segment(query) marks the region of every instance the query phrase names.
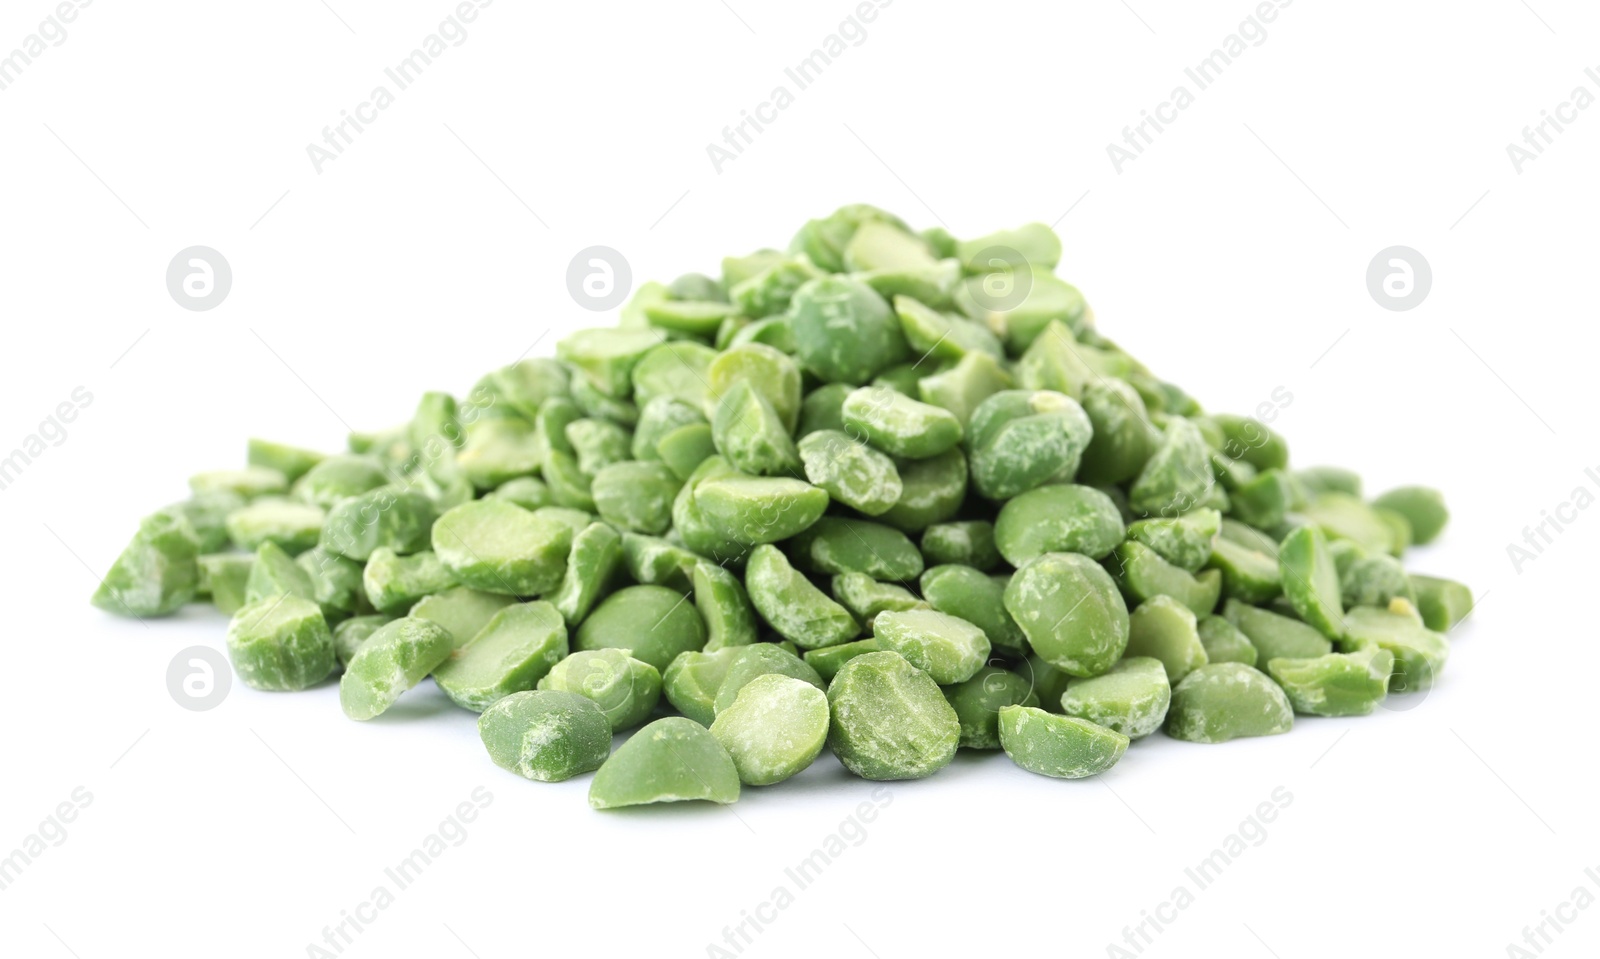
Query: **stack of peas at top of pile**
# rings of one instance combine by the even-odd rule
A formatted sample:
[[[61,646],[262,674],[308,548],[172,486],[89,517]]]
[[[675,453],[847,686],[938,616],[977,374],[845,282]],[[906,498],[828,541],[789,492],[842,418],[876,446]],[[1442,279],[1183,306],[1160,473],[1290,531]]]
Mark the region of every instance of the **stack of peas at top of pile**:
[[[1356,475],[1334,467],[1290,471],[1285,440],[1256,419],[1211,413],[1099,334],[1081,293],[1055,276],[1061,243],[1040,224],[965,242],[860,204],[805,224],[788,248],[724,259],[720,279],[694,274],[638,289],[615,328],[578,331],[558,343],[557,358],[524,360],[486,375],[464,399],[428,392],[405,427],[350,437],[349,452],[330,456],[252,440],[248,468],[194,476],[191,498],[148,516],[93,600],[115,614],[159,616],[205,596],[231,617],[226,646],[241,680],[257,690],[308,689],[339,673],[341,706],[352,719],[372,719],[429,675],[453,702],[475,712],[491,759],[528,779],[559,780],[598,769],[589,796],[597,808],[686,799],[736,800],[741,785],[775,784],[809,766],[826,743],[850,771],[873,780],[925,777],[948,765],[958,748],[1002,749],[1026,770],[1068,779],[1101,773],[1157,728],[1182,741],[1209,742],[1288,732],[1296,715],[1366,715],[1391,693],[1426,688],[1447,660],[1446,633],[1472,605],[1464,585],[1405,572],[1396,556],[1437,536],[1448,516],[1437,492],[1409,486],[1366,501]],[[680,715],[655,719],[612,754],[612,734],[648,722],[664,699]]]

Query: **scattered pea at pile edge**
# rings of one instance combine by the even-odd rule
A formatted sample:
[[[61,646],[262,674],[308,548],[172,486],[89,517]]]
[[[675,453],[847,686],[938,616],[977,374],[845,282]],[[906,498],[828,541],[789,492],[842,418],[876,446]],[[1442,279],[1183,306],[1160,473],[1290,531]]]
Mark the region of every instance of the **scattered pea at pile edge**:
[[[1433,684],[1449,655],[1448,631],[1471,611],[1471,590],[1449,579],[1406,572],[1398,558],[1441,535],[1449,514],[1438,491],[1410,485],[1367,499],[1357,473],[1329,466],[1290,470],[1287,441],[1269,426],[1284,403],[1275,395],[1250,417],[1211,413],[1100,334],[1080,291],[1055,276],[1062,244],[1040,223],[961,242],[940,227],[916,232],[891,213],[859,203],[805,224],[786,248],[723,259],[719,278],[695,273],[638,288],[612,328],[579,330],[558,342],[554,358],[524,359],[485,375],[463,398],[429,391],[402,427],[353,435],[338,455],[251,439],[245,467],[192,476],[190,497],[147,516],[91,600],[104,611],[144,619],[205,599],[230,618],[225,646],[240,681],[256,690],[307,690],[338,676],[340,706],[352,720],[374,719],[429,676],[452,702],[474,712],[490,760],[527,780],[560,781],[593,771],[589,802],[598,809],[680,800],[736,801],[743,786],[776,784],[806,769],[828,746],[850,773],[872,780],[921,779],[947,766],[959,749],[1003,751],[1027,771],[1068,780],[1102,773],[1154,732],[1201,744],[1289,732],[1299,715],[1358,716]]]

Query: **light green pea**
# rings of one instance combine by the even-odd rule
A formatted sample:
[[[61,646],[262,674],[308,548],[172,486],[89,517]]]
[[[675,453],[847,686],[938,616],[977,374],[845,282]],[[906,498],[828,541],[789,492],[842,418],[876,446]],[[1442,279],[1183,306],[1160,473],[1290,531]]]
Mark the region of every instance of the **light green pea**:
[[[821,517],[789,542],[789,554],[798,567],[814,572],[832,574],[853,572],[867,574],[875,579],[887,581],[907,581],[915,579],[923,570],[923,558],[913,542],[903,533],[889,526],[869,521],[839,517]]]
[[[577,629],[573,646],[580,651],[613,648],[626,650],[634,658],[653,666],[658,672],[665,669],[681,651],[703,649],[707,637],[705,624],[693,604],[683,594],[662,586],[638,585],[619,590],[602,601]]]
[[[512,410],[526,418],[532,419],[546,400],[558,396],[566,396],[570,387],[570,377],[565,367],[555,360],[541,357],[523,359],[496,370],[489,375],[494,394]]]
[[[751,545],[775,542],[790,538],[813,524],[827,508],[829,498],[825,491],[798,480],[773,477],[757,477],[734,473],[707,479],[696,485],[692,495],[705,520],[718,535],[732,542]]]
[[[407,617],[383,625],[357,648],[340,680],[340,704],[346,715],[354,720],[369,720],[387,711],[402,694],[417,685],[450,656],[456,645],[455,637],[444,628],[429,620]]]
[[[623,539],[610,525],[597,522],[588,525],[574,536],[561,586],[548,598],[568,626],[577,626],[587,617],[596,602],[611,589],[624,565]]]
[[[802,384],[801,372],[794,360],[783,351],[761,343],[747,343],[725,350],[710,364],[707,373],[711,397],[723,396],[737,383],[746,383],[768,402],[780,420],[784,434],[792,434],[799,420],[801,408]]]
[[[785,475],[800,472],[801,462],[790,434],[770,402],[748,380],[737,380],[721,395],[712,420],[712,432],[717,451],[741,472],[765,476]]]
[[[479,634],[500,611],[516,602],[513,597],[480,591],[465,587],[457,587],[419,600],[411,609],[409,615],[414,618],[429,620],[445,628],[463,644]]]
[[[745,575],[745,586],[752,604],[772,628],[802,649],[813,649],[845,642],[858,636],[860,626],[849,612],[826,595],[792,567],[781,551],[769,545],[755,547],[750,554]]]
[[[1159,596],[1169,596],[1187,606],[1199,617],[1216,609],[1216,602],[1222,593],[1222,574],[1212,569],[1195,575],[1167,562],[1148,546],[1129,540],[1117,547],[1106,565],[1117,578],[1117,582],[1136,603]]]
[[[328,678],[338,666],[331,633],[318,606],[311,600],[296,596],[280,595],[245,604],[234,615],[227,630],[226,647],[235,671],[246,685],[255,689],[271,691],[294,691],[310,688]]]
[[[830,429],[818,429],[807,434],[798,444],[798,452],[808,481],[828,493],[831,498],[870,516],[880,515],[894,506],[902,494],[901,478],[894,461],[884,454],[842,432]]]
[[[1343,635],[1343,611],[1340,576],[1321,530],[1314,527],[1300,527],[1285,537],[1280,546],[1279,561],[1283,592],[1301,619],[1333,640]]]
[[[1130,505],[1134,512],[1142,516],[1168,516],[1177,515],[1207,504],[1214,482],[1209,450],[1198,428],[1186,419],[1174,417],[1168,420],[1161,441],[1129,489]]]
[[[1224,596],[1248,603],[1264,603],[1282,594],[1283,580],[1278,544],[1260,532],[1230,519],[1223,519],[1218,536],[1212,541],[1212,553],[1207,563],[1208,568],[1221,571]]]
[[[534,426],[522,418],[500,417],[481,417],[466,428],[466,441],[455,457],[456,465],[476,489],[489,489],[516,478],[532,474],[540,468],[542,458]]]
[[[183,518],[157,514],[142,522],[139,530],[116,560],[91,598],[92,604],[106,612],[134,617],[167,615],[176,611],[195,597],[199,583],[197,560],[199,549],[192,529]]]
[[[585,417],[571,422],[565,428],[567,437],[573,448],[578,471],[590,479],[600,470],[610,465],[628,460],[631,448],[631,434],[619,424],[602,419]]]
[[[1030,652],[1018,667],[1019,673],[1027,679],[1039,700],[1039,706],[1050,711],[1059,711],[1062,698],[1070,682],[1074,677],[1052,666],[1035,653]]]
[[[381,627],[392,621],[396,617],[380,614],[353,617],[343,621],[333,628],[332,635],[337,659],[341,667],[346,666],[360,645]]]
[[[716,714],[714,705],[717,693],[740,647],[725,647],[711,651],[686,651],[677,655],[662,676],[663,693],[674,708],[686,716],[703,725],[710,726]]]
[[[928,569],[922,574],[920,585],[924,598],[934,609],[969,622],[981,629],[993,648],[1017,656],[1027,655],[1028,647],[1023,632],[1006,608],[1003,596],[1010,577],[989,575],[971,567],[958,565],[944,565]]]
[[[247,443],[247,464],[252,467],[262,467],[275,470],[282,474],[288,482],[293,483],[323,459],[324,454],[252,437]]]
[[[1005,350],[996,335],[981,325],[931,307],[910,296],[893,296],[892,304],[912,354],[925,360],[940,361],[957,361],[970,352],[980,352],[1001,360]]]
[[[842,383],[831,383],[821,385],[807,393],[802,401],[797,436],[804,437],[819,430],[843,431],[842,404],[854,389],[853,385]]]
[[[189,480],[190,491],[196,495],[220,492],[230,492],[249,500],[263,496],[282,495],[288,491],[288,478],[279,470],[257,466],[252,466],[241,469],[212,471],[193,475]]]
[[[936,524],[923,531],[920,541],[920,548],[926,562],[933,565],[959,564],[987,572],[1000,565],[1002,557],[996,544],[994,524],[986,521],[971,520]]]
[[[1312,658],[1325,655],[1332,651],[1332,643],[1316,629],[1298,620],[1234,600],[1225,603],[1223,615],[1248,638],[1258,652],[1258,662],[1264,664],[1275,658]]]
[[[994,525],[995,544],[1003,557],[1014,566],[1020,567],[1032,559],[1047,552],[1075,552],[1097,559],[1105,557],[1124,539],[1125,529],[1118,507],[1105,493],[1087,486],[1051,484],[1030,490],[1007,501],[1000,511]]]
[[[798,293],[806,284],[823,276],[822,271],[804,256],[790,258],[781,258],[747,279],[729,287],[730,298],[744,316],[756,320],[793,310],[799,303]]]
[[[1394,542],[1392,529],[1375,513],[1373,508],[1354,495],[1338,492],[1327,492],[1318,496],[1300,511],[1309,522],[1318,526],[1331,538],[1351,540],[1373,553],[1386,553],[1391,551]]]
[[[1409,578],[1416,597],[1416,605],[1428,629],[1443,633],[1448,632],[1471,612],[1474,602],[1470,589],[1461,583],[1452,580],[1417,574],[1412,574]]]
[[[841,252],[841,261],[846,270],[855,272],[873,270],[912,268],[932,264],[935,260],[926,243],[903,225],[882,220],[866,220],[859,225]]]
[[[306,571],[311,581],[312,596],[322,608],[330,626],[349,615],[371,612],[373,608],[366,595],[363,566],[355,561],[330,553],[319,546],[295,557],[295,565]]]
[[[957,255],[962,261],[967,272],[975,274],[989,272],[997,266],[989,259],[996,247],[1008,252],[1007,256],[1019,256],[1021,263],[1053,270],[1058,264],[1062,250],[1060,240],[1051,228],[1040,223],[1031,223],[1013,230],[1004,230],[971,240],[961,241],[957,247]],[[1001,268],[1013,268],[1014,264],[1001,260]]]
[[[834,576],[830,585],[834,598],[870,630],[877,614],[887,611],[900,611],[928,608],[928,604],[904,587],[888,583],[881,583],[864,573],[846,572]]]
[[[1122,597],[1108,573],[1086,556],[1069,553],[1046,553],[1028,562],[1014,574],[1004,593],[1005,607],[1024,632],[1032,649],[1048,663],[1074,676],[1093,676],[1107,671],[1121,657],[1129,639],[1129,615]]]
[[[231,616],[245,601],[246,585],[255,560],[252,554],[218,553],[198,556],[196,561],[198,570],[197,589],[198,594],[209,596],[214,606],[225,615]]]
[[[660,802],[703,800],[724,804],[738,800],[740,784],[738,771],[727,752],[707,728],[682,717],[666,717],[647,725],[616,750],[597,772],[589,790],[589,803],[595,809],[608,809]]]
[[[1412,530],[1412,542],[1422,545],[1432,542],[1440,533],[1448,522],[1449,513],[1442,496],[1437,490],[1419,486],[1409,486],[1391,490],[1373,500],[1373,506],[1392,511],[1404,517]]]
[[[664,435],[655,447],[662,461],[679,477],[686,480],[706,459],[716,454],[714,435],[709,424],[699,423],[682,426]]]
[[[886,611],[875,618],[873,633],[881,648],[898,652],[911,664],[924,671],[940,685],[951,685],[972,678],[989,658],[990,644],[983,630],[966,620],[931,610]]]
[[[294,486],[294,495],[309,504],[329,511],[341,501],[386,486],[391,477],[375,457],[355,455],[339,455],[326,458],[311,468]]]
[[[932,525],[944,522],[955,516],[962,509],[968,486],[968,468],[966,458],[960,449],[952,449],[944,453],[927,459],[901,461],[896,464],[902,484],[902,492],[895,505],[877,517],[880,521],[908,533],[917,533]]]
[[[614,731],[624,730],[640,724],[650,715],[660,698],[661,678],[655,667],[629,656],[624,649],[607,649],[576,651],[555,664],[537,683],[537,688],[576,693],[594,701],[602,710]]]
[[[1167,734],[1173,738],[1190,742],[1219,743],[1237,738],[1274,735],[1290,732],[1293,724],[1293,710],[1282,689],[1263,673],[1239,663],[1217,663],[1203,666],[1193,671],[1174,687],[1166,727]]]
[[[372,607],[383,613],[393,613],[409,607],[421,598],[457,586],[456,577],[432,551],[425,551],[402,558],[386,547],[375,551],[365,567],[362,580],[366,596]]]
[[[533,513],[504,500],[483,499],[458,506],[442,515],[433,527],[433,549],[462,584],[487,592],[529,597],[548,592],[560,586],[573,537],[572,528]]]
[[[1169,672],[1162,660],[1152,657],[1130,655],[1098,678],[1070,679],[1060,701],[1063,714],[1092,722],[1133,739],[1142,738],[1158,730],[1165,719],[1171,700]]]
[[[607,522],[621,529],[655,535],[665,532],[671,526],[671,505],[682,485],[681,481],[663,464],[630,461],[608,465],[596,473],[591,485],[591,492],[599,515]]]
[[[730,755],[743,785],[768,785],[786,780],[808,767],[816,759],[826,741],[829,724],[829,705],[826,693],[809,683],[785,676],[770,674],[756,678],[742,687],[732,704],[718,712],[709,729]]]
[[[933,679],[893,651],[879,651],[856,656],[845,663],[827,689],[831,715],[829,744],[843,765],[852,773],[870,780],[895,780],[924,778],[947,766],[954,757],[960,738],[960,723],[956,714]]]
[[[1280,470],[1275,469],[1265,471],[1233,488],[1230,493],[1231,514],[1237,519],[1258,528],[1272,529],[1283,523],[1291,506],[1292,494],[1287,474]]]
[[[1168,562],[1190,573],[1198,572],[1211,557],[1214,541],[1221,527],[1222,515],[1214,509],[1200,508],[1176,517],[1162,517],[1138,520],[1127,526],[1128,539],[1144,544]]]
[[[633,433],[630,451],[636,461],[659,461],[664,459],[658,448],[664,438],[679,429],[708,422],[698,403],[693,403],[671,396],[655,396],[641,408],[640,419]]]
[[[1341,594],[1345,608],[1360,606],[1386,607],[1396,598],[1416,604],[1417,596],[1411,580],[1398,560],[1391,556],[1378,555],[1356,558],[1339,576]]]
[[[1345,622],[1345,638],[1341,643],[1342,651],[1349,652],[1374,647],[1389,651],[1396,658],[1389,684],[1390,692],[1410,692],[1429,688],[1436,682],[1449,657],[1449,643],[1443,635],[1427,628],[1415,608],[1404,600],[1394,600],[1388,609],[1357,607],[1347,612]]]
[[[845,271],[844,252],[859,229],[868,222],[880,222],[909,233],[909,227],[893,214],[868,204],[849,204],[838,209],[827,217],[808,221],[794,237],[790,245],[791,251],[804,253],[822,269],[832,272]]]
[[[1169,684],[1175,684],[1194,669],[1208,664],[1208,655],[1199,636],[1196,615],[1188,608],[1171,596],[1159,595],[1142,602],[1130,615],[1130,631],[1126,654],[1131,657],[1151,657],[1163,664]]]
[[[282,595],[288,595],[316,601],[316,590],[309,572],[298,564],[281,547],[269,542],[259,548],[246,583],[245,600],[247,604]]]
[[[273,542],[292,554],[298,554],[318,544],[326,514],[320,508],[277,497],[261,497],[229,514],[226,521],[227,534],[234,544],[252,552],[264,542]]]
[[[754,610],[743,585],[736,576],[724,567],[700,559],[693,567],[692,584],[695,605],[707,627],[708,637],[705,650],[709,652],[755,643],[758,639],[758,629]]]
[[[955,293],[955,303],[966,315],[983,323],[1003,338],[1010,353],[1022,354],[1051,321],[1061,320],[1074,330],[1082,328],[1088,315],[1088,307],[1081,292],[1042,267],[1030,267],[1019,270],[1005,269],[968,277]]]
[[[918,401],[895,390],[880,386],[869,386],[853,391],[844,401],[841,411],[846,433],[892,455],[915,459],[923,459],[940,454],[956,446],[963,437],[962,423],[952,413],[940,407]]]
[[[438,514],[433,502],[422,492],[384,487],[344,499],[330,508],[323,526],[320,544],[329,551],[364,563],[378,547],[387,547],[402,555],[417,552],[428,547],[430,534]]]
[[[1087,485],[1120,484],[1133,479],[1141,473],[1160,442],[1160,434],[1151,423],[1144,403],[1137,390],[1122,380],[1100,377],[1089,382],[1084,388],[1081,404],[1092,426],[1092,437],[1083,452],[1076,480]]]
[[[1345,653],[1334,653],[1310,659],[1278,658],[1267,662],[1267,673],[1282,687],[1296,713],[1323,716],[1360,716],[1370,714],[1387,696],[1389,681],[1394,665],[1394,655],[1387,650],[1372,646]]]
[[[1013,705],[999,710],[999,736],[1002,747],[1018,766],[1031,772],[1055,778],[1078,779],[1100,774],[1114,766],[1125,753],[1130,740],[1128,736],[1080,718],[1052,714],[1036,707]]]
[[[247,504],[244,498],[229,490],[196,495],[163,508],[143,521],[148,523],[157,516],[164,516],[171,520],[185,520],[200,553],[217,553],[226,549],[231,541],[226,528],[227,517]]]
[[[696,336],[708,336],[714,333],[723,320],[737,313],[738,308],[728,302],[685,300],[667,300],[645,304],[642,308],[651,326],[674,333]]]
[[[998,359],[983,352],[969,352],[947,369],[932,371],[917,382],[917,395],[922,402],[943,408],[952,413],[965,429],[969,424],[973,414],[982,402],[999,392],[1012,389],[1015,385],[1015,380]]]
[[[585,418],[604,420],[623,427],[630,427],[637,423],[638,407],[631,400],[613,396],[603,391],[588,376],[574,375],[571,381],[570,397]]]
[[[713,703],[713,711],[718,714],[733,704],[743,687],[760,676],[777,674],[803,681],[822,690],[823,684],[821,677],[792,650],[775,643],[758,643],[739,648],[730,659],[726,672],[717,688]]]
[[[610,755],[612,731],[602,711],[594,702],[573,693],[548,690],[516,692],[490,705],[478,719],[478,732],[494,764],[525,778],[545,782],[559,782],[599,768]]]
[[[1058,321],[1051,321],[1029,345],[1017,364],[1017,375],[1019,385],[1026,389],[1055,391],[1081,401],[1086,387],[1099,376],[1084,360],[1075,337],[1066,325]]]
[[[796,290],[788,310],[797,354],[802,364],[824,381],[859,385],[871,379],[876,373],[908,358],[909,349],[896,317],[883,297],[864,284],[844,277],[832,276],[812,279]]]
[[[808,651],[803,654],[802,658],[804,662],[815,670],[824,683],[831,683],[844,664],[859,655],[881,650],[875,638],[868,638]]]
[[[551,505],[552,501],[548,486],[541,480],[531,477],[518,477],[507,481],[485,495],[489,498],[502,498],[531,511]]]
[[[1006,706],[1037,706],[1039,701],[1028,680],[1017,674],[995,666],[985,666],[969,680],[944,688],[943,692],[957,716],[960,728],[959,746],[963,748],[993,750],[1001,748],[999,733],[999,711]]]
[[[568,654],[568,631],[560,615],[551,604],[543,601],[509,606],[499,611],[482,630],[454,651],[433,673],[438,686],[458,706],[480,712],[504,697],[534,688],[549,671]]]
[[[1206,614],[1198,619],[1198,632],[1209,663],[1236,662],[1255,668],[1258,661],[1258,652],[1242,632],[1223,616]]]
[[[665,586],[679,593],[686,593],[692,588],[691,579],[695,567],[701,560],[692,552],[664,539],[632,533],[623,533],[622,540],[624,563],[629,576],[640,584]]]
[[[580,370],[592,385],[610,397],[625,398],[632,394],[631,372],[643,356],[662,341],[662,334],[653,330],[590,329],[574,332],[557,342],[556,351],[558,358]]]
[[[1092,434],[1092,426],[1082,407],[1066,395],[1048,391],[1004,390],[984,400],[973,413],[968,432],[968,445],[972,460],[972,480],[979,493],[991,499],[1005,500],[1050,482],[1067,482],[1075,473]]]

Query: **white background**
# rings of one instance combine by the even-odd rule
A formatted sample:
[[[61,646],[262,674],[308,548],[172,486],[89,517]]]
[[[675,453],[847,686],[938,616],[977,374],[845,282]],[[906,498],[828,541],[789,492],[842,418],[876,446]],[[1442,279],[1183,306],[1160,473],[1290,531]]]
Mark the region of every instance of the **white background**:
[[[576,308],[563,279],[573,253],[599,243],[626,253],[637,281],[717,268],[721,256],[784,243],[805,219],[858,200],[967,236],[1059,217],[1064,276],[1084,289],[1104,331],[1215,410],[1249,410],[1280,385],[1295,397],[1278,422],[1299,462],[1355,466],[1374,490],[1415,481],[1446,489],[1456,521],[1411,567],[1464,579],[1482,596],[1439,687],[1414,708],[1351,720],[1300,720],[1291,735],[1205,747],[1151,737],[1100,781],[1056,782],[1017,771],[1002,755],[964,756],[933,779],[889,786],[890,802],[847,851],[744,949],[747,956],[903,957],[1011,953],[1101,957],[1281,785],[1294,797],[1254,846],[1145,947],[1144,956],[1496,956],[1571,897],[1600,859],[1593,803],[1594,561],[1600,519],[1584,513],[1519,572],[1506,551],[1600,466],[1593,434],[1598,107],[1587,110],[1519,175],[1505,149],[1600,66],[1600,10],[1575,0],[1295,3],[1133,163],[1117,173],[1105,152],[1253,10],[1250,2],[896,3],[719,176],[705,152],[854,9],[848,2],[496,3],[320,175],[305,152],[452,11],[449,2],[97,3],[0,94],[0,284],[6,363],[0,382],[0,450],[10,450],[79,385],[94,402],[0,497],[8,674],[1,705],[0,855],[19,843],[80,785],[94,800],[0,898],[4,953],[19,956],[299,956],[481,785],[494,799],[451,849],[344,951],[347,956],[501,957],[587,953],[703,956],[874,790],[827,759],[784,786],[749,790],[736,806],[596,814],[584,802],[587,781],[533,785],[493,767],[476,741],[472,718],[426,686],[379,722],[347,722],[331,686],[300,695],[235,691],[213,712],[187,713],[167,695],[167,662],[185,646],[220,645],[225,620],[206,608],[147,625],[108,618],[85,601],[143,514],[182,495],[189,473],[241,463],[249,434],[334,450],[347,432],[404,421],[423,389],[466,391],[480,373],[605,318]],[[210,313],[178,309],[163,282],[172,255],[196,243],[218,248],[233,265],[232,295]],[[1394,243],[1418,248],[1433,265],[1432,295],[1411,312],[1381,310],[1365,288],[1368,260]],[[0,14],[0,54],[29,35],[54,7],[46,0],[8,0]],[[1545,955],[1592,956],[1600,942],[1600,909],[1586,909]]]

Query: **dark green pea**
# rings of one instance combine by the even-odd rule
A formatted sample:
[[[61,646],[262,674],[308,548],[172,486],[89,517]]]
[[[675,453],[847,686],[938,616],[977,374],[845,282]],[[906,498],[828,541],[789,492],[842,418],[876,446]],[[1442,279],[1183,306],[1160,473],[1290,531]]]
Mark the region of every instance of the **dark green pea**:
[[[682,717],[666,717],[649,724],[625,742],[599,769],[589,787],[589,804],[598,810],[661,802],[704,800],[724,804],[736,802],[741,782],[731,757],[707,728]]]
[[[1071,485],[1046,485],[1021,494],[1008,501],[1001,509],[995,523],[995,541],[1000,554],[1017,567],[1046,552],[1074,552],[1098,559],[1105,557],[1124,539],[1125,531],[1121,516],[1112,500],[1103,493],[1090,487]]]
[[[1122,656],[1128,641],[1129,619],[1125,602],[1110,576],[1089,557],[1071,553],[1048,553],[1031,560],[1014,574],[1004,593],[1004,605],[1027,638],[1032,649],[1052,665],[1074,676],[1092,676],[1105,672]]]
[[[948,765],[955,756],[960,736],[960,721],[934,680],[893,651],[879,651],[856,656],[845,663],[827,689],[831,715],[829,744],[843,765],[852,773],[870,780],[895,780],[925,778]]]
[[[1093,429],[1083,409],[1067,395],[1046,391],[1009,390],[997,393],[982,402],[972,415],[968,433],[968,446],[972,459],[972,479],[980,494],[991,499],[1006,499],[1045,484],[1070,480],[1090,439]]]
[[[1176,684],[1191,671],[1210,662],[1199,636],[1196,615],[1188,608],[1170,596],[1158,595],[1140,604],[1130,615],[1130,632],[1125,654],[1131,657],[1149,657],[1161,661],[1170,684]]]
[[[1231,458],[1243,460],[1260,470],[1283,470],[1288,464],[1288,447],[1285,439],[1259,420],[1230,414],[1214,414],[1206,418],[1219,430],[1221,442],[1215,446]]]
[[[1254,667],[1258,661],[1258,653],[1247,637],[1222,615],[1206,615],[1198,619],[1198,633],[1209,663],[1235,662]]]
[[[876,617],[872,631],[881,648],[898,652],[916,667],[923,670],[940,685],[950,685],[968,680],[987,662],[991,649],[987,637],[979,627],[962,619],[930,609],[914,609],[902,611],[887,611]]]
[[[900,611],[929,608],[929,604],[905,588],[891,583],[881,583],[864,573],[847,572],[834,575],[831,584],[832,596],[870,630],[877,615],[886,611]]]
[[[1272,529],[1283,523],[1292,502],[1292,492],[1287,474],[1280,470],[1273,469],[1262,472],[1231,491],[1230,502],[1233,517],[1260,529]]]
[[[928,569],[921,577],[920,587],[926,600],[934,609],[970,622],[979,627],[996,650],[1015,656],[1026,656],[1028,647],[1024,634],[1005,606],[1005,591],[1010,577],[989,575],[967,566],[945,565]]]
[[[808,393],[802,402],[797,435],[803,437],[820,430],[844,431],[842,407],[845,400],[855,388],[847,383],[831,383],[822,385]]]
[[[1374,499],[1372,506],[1396,512],[1405,518],[1412,531],[1412,541],[1420,545],[1432,542],[1444,528],[1450,516],[1442,496],[1436,489],[1418,486],[1396,488]]]
[[[955,447],[962,439],[963,432],[961,422],[946,409],[913,399],[897,391],[879,385],[855,390],[845,400],[841,412],[847,433],[895,456],[916,459],[923,459],[941,454]]]
[[[902,486],[902,493],[893,507],[878,516],[879,520],[908,533],[917,533],[931,525],[949,520],[960,511],[965,499],[968,477],[967,459],[958,447],[928,459],[900,461],[896,464]]]
[[[1089,721],[1070,716],[1052,714],[1035,707],[1012,705],[999,711],[999,733],[1002,747],[1018,766],[1031,772],[1056,778],[1077,779],[1100,774],[1113,766],[1124,754],[1129,743],[1129,737]]]
[[[720,329],[717,344],[719,349],[730,349],[749,344],[769,346],[791,356],[795,352],[792,326],[787,316],[774,315],[750,322],[742,317],[729,318],[736,328],[727,330],[726,337]]]
[[[981,750],[996,750],[1001,748],[999,729],[999,711],[1006,706],[1037,706],[1039,701],[1027,678],[996,666],[986,666],[966,681],[944,688],[944,695],[956,714],[960,726],[959,747]]]
[[[478,719],[479,734],[494,764],[533,781],[558,782],[599,768],[610,755],[612,729],[597,704],[577,694],[551,690],[519,692],[503,698],[488,707]]]
[[[662,680],[663,693],[675,709],[702,725],[709,727],[715,718],[714,703],[717,691],[724,679],[737,651],[737,647],[726,647],[712,651],[685,651],[676,656],[663,675]]]
[[[910,353],[897,320],[887,302],[871,288],[850,279],[834,276],[811,280],[795,292],[789,313],[797,354],[802,363],[825,381],[862,385],[880,371],[905,360]]]
[[[1078,481],[1090,485],[1123,483],[1138,476],[1156,449],[1161,435],[1150,422],[1144,403],[1137,391],[1122,380],[1101,377],[1088,382],[1083,391],[1081,404],[1092,426],[1092,437],[1084,451],[1077,475]]]
[[[814,669],[825,683],[830,683],[847,661],[865,653],[879,651],[880,647],[875,638],[869,637],[864,639],[808,651],[803,654],[803,661]]]
[[[708,635],[705,651],[714,652],[726,648],[754,644],[758,639],[758,628],[754,610],[744,587],[736,576],[723,567],[700,559],[694,564],[692,578],[695,605],[707,627]]]

